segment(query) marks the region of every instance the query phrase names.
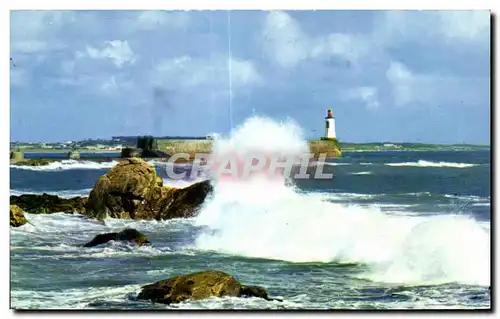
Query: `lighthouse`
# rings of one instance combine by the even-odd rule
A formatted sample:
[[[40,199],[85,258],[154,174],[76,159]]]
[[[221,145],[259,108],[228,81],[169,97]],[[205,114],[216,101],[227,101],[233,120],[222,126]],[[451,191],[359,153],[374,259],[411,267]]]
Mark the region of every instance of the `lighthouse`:
[[[327,115],[325,118],[325,134],[324,139],[336,139],[335,124],[335,118],[333,117],[332,110],[328,108]]]

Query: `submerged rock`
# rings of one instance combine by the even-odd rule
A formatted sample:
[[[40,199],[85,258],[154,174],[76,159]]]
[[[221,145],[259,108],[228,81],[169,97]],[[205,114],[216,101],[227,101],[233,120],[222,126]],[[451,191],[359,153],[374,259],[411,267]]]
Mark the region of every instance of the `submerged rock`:
[[[226,296],[231,297],[259,297],[268,300],[273,300],[267,297],[267,292],[263,287],[255,286],[243,286],[237,279],[230,275],[220,271],[209,270],[183,275],[177,276],[142,287],[142,290],[137,297],[138,299],[149,300],[159,303],[169,304],[182,302],[188,300],[198,300],[213,297],[222,297]]]
[[[65,198],[61,198],[55,195],[50,195],[45,193],[41,195],[29,194],[24,194],[19,196],[11,195],[10,198],[10,204],[19,206],[24,211],[31,214],[44,214],[62,212],[71,214],[75,213],[86,214],[85,204],[86,205],[87,198],[83,197],[75,197],[67,199]]]
[[[131,228],[127,228],[120,232],[116,233],[110,233],[100,234],[96,236],[89,242],[83,245],[85,247],[92,247],[106,243],[110,241],[127,241],[136,243],[139,246],[150,243],[147,237],[138,231]]]
[[[158,177],[153,166],[139,158],[128,158],[122,160],[105,174],[99,178],[90,194],[86,209],[88,217],[101,220],[107,217],[122,219],[157,220],[185,217],[191,217],[195,215],[208,194],[212,191],[212,187],[208,181],[202,182],[183,188],[164,187],[162,178]]]
[[[12,160],[11,163],[12,165],[23,166],[43,166],[48,165],[56,160],[38,159],[24,159],[22,160],[15,160],[17,161]]]
[[[23,210],[18,206],[16,205],[10,205],[10,226],[14,227],[18,227],[23,225],[27,223]]]

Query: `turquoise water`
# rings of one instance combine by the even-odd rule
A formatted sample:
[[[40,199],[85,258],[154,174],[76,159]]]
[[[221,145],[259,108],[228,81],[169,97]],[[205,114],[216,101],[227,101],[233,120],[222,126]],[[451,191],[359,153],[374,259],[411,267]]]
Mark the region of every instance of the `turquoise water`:
[[[198,218],[158,222],[106,220],[103,224],[75,214],[27,215],[30,224],[11,229],[11,307],[18,309],[160,309],[177,308],[254,309],[401,309],[490,308],[490,153],[486,151],[469,152],[351,152],[325,166],[325,171],[334,173],[334,180],[295,180],[293,187],[277,183],[245,184],[230,187],[216,186],[216,192],[207,200]],[[141,286],[175,275],[204,269],[217,269],[230,273],[245,283],[265,286],[271,296],[281,296],[284,302],[268,302],[258,299],[218,298],[169,306],[135,300]],[[116,163],[93,163],[82,160],[59,163],[45,167],[11,167],[11,194],[47,192],[67,197],[87,194],[100,176]],[[75,247],[99,233],[120,230],[125,227],[134,227],[147,235],[153,246],[139,248],[118,242],[91,248]],[[166,178],[164,163],[153,163],[167,185],[184,186],[194,181],[173,181]]]

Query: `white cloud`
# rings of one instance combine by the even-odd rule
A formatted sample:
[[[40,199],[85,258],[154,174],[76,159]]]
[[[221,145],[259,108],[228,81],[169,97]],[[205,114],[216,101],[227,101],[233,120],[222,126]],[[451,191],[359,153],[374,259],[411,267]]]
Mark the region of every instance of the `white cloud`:
[[[148,29],[148,30],[166,26],[174,28],[181,28],[185,27],[189,24],[190,20],[189,15],[185,12],[177,12],[155,11],[148,10],[142,12],[138,15],[136,24],[138,28],[143,29]]]
[[[444,35],[452,40],[456,39],[469,40],[489,40],[491,17],[489,11],[452,11],[440,15],[440,30]]]
[[[392,85],[394,104],[398,106],[402,106],[407,104],[411,102],[415,98],[413,95],[412,88],[414,88],[416,80],[414,76],[410,70],[402,63],[392,61],[390,65],[386,72],[386,76],[388,80]]]
[[[12,11],[10,24],[11,36],[11,53],[16,54],[39,54],[60,49],[65,48],[65,45],[58,37],[59,32],[67,25],[75,21],[74,14],[68,11],[43,11]]]
[[[451,105],[458,104],[476,105],[485,99],[483,87],[487,84],[487,78],[447,76],[434,73],[416,73],[412,71],[402,63],[394,61],[390,63],[385,75],[391,85],[393,97],[394,105],[398,106],[415,105],[438,106],[445,104]]]
[[[243,60],[233,57],[231,60],[231,67],[232,81],[236,80],[236,85],[250,85],[259,83],[263,80],[255,67],[253,63],[247,60]]]
[[[264,49],[268,55],[275,59],[276,62],[283,67],[293,67],[299,62],[307,58],[309,54],[308,42],[310,41],[307,36],[302,30],[298,22],[286,13],[279,11],[271,11],[268,15],[265,22],[263,33]]]
[[[316,44],[312,49],[310,55],[314,58],[333,56],[339,57],[352,62],[356,62],[366,54],[369,49],[369,45],[368,40],[364,43],[354,36],[340,33],[334,33],[324,37],[322,37],[315,40]]]
[[[411,41],[419,43],[423,42],[434,43],[438,42],[455,43],[456,41],[465,42],[480,42],[489,43],[490,35],[490,15],[489,11],[387,11],[382,14],[376,23],[373,36],[378,39],[387,46],[393,46],[398,43]]]
[[[103,80],[102,83],[101,88],[102,92],[107,94],[111,94],[119,92],[123,89],[131,89],[133,86],[131,81],[124,79],[123,78],[118,76],[113,75],[108,78]]]
[[[367,41],[358,36],[341,33],[333,33],[326,36],[315,36],[305,33],[302,29],[299,23],[288,14],[281,11],[271,11],[266,18],[262,34],[264,49],[265,53],[274,60],[281,66],[287,68],[292,68],[302,61],[309,59],[326,59],[330,57],[337,57],[355,63],[366,54],[369,52]]]
[[[100,49],[89,46],[87,46],[86,55],[94,59],[110,59],[114,63],[116,67],[121,68],[125,64],[134,64],[139,56],[133,52],[127,40],[123,41],[117,40],[111,41],[106,41],[104,47]],[[77,52],[77,57],[81,57],[83,55],[81,52]]]
[[[169,87],[184,88],[189,88],[204,85],[208,85],[218,87],[227,87],[229,82],[229,75],[228,70],[229,66],[227,58],[221,56],[212,60],[208,59],[192,58],[188,55],[175,58],[167,59],[160,61],[153,72],[153,82],[164,84]],[[232,57],[231,63],[231,76],[232,86],[236,88],[239,87],[252,86],[261,82],[262,78],[252,62]]]
[[[367,109],[376,110],[380,105],[378,93],[378,89],[374,87],[366,86],[363,86],[355,88],[349,90],[343,95],[342,99],[346,101],[360,101],[364,103]]]

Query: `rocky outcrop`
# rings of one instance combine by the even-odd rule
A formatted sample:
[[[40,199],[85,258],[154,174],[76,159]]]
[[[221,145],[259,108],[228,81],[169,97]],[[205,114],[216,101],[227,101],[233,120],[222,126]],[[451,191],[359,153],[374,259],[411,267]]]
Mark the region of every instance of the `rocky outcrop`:
[[[259,297],[268,300],[274,300],[269,298],[266,291],[263,287],[242,285],[237,279],[230,275],[220,271],[210,270],[190,274],[177,276],[142,287],[142,290],[137,297],[138,299],[149,300],[159,303],[169,304],[182,302],[188,300],[198,300],[213,297],[222,297],[226,296],[231,297]]]
[[[25,217],[22,209],[16,205],[10,205],[10,226],[14,227],[18,227],[23,225],[27,223],[27,221]]]
[[[309,141],[309,147],[312,154],[313,158],[318,158],[322,155],[324,155],[326,159],[341,157],[342,155],[340,144],[337,139],[324,139],[320,140],[313,140]]]
[[[43,166],[48,165],[56,160],[40,159],[24,159],[22,160],[11,160],[10,164],[12,165],[21,166]]]
[[[199,183],[183,188],[164,187],[162,178],[158,177],[153,166],[139,158],[128,158],[122,160],[105,174],[99,178],[90,194],[87,206],[87,217],[102,220],[107,217],[122,219],[158,220],[185,217],[191,217],[195,215],[208,194],[212,191],[212,187],[208,181]]]
[[[24,211],[31,214],[44,214],[62,212],[71,214],[76,213],[85,214],[86,212],[85,206],[88,198],[82,197],[76,197],[67,199],[59,197],[55,195],[50,195],[45,193],[41,195],[29,194],[24,194],[19,196],[11,195],[10,198],[10,204],[19,206]]]
[[[132,242],[140,246],[150,243],[147,237],[135,229],[127,228],[120,232],[116,233],[110,233],[100,234],[96,236],[89,242],[83,245],[85,247],[92,247],[106,243],[110,241],[123,241]]]

